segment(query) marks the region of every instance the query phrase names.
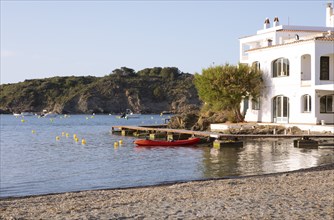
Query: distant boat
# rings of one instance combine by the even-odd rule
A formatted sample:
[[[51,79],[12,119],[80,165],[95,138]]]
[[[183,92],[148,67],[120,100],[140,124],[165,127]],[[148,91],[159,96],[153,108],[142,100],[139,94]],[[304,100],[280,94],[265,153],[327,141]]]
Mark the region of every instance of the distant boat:
[[[200,140],[200,138],[188,138],[190,139],[182,140],[169,141],[159,140],[148,140],[140,139],[133,142],[139,146],[163,146],[168,147],[177,146],[181,146],[192,145],[197,144]]]
[[[132,118],[138,118],[142,115],[141,114],[137,114],[133,113],[130,109],[126,109],[125,114],[124,112],[121,116],[121,118],[127,118],[125,119]]]
[[[174,113],[171,111],[163,111],[159,114],[162,115],[169,115]]]
[[[47,113],[43,115],[42,116],[42,117],[49,118],[54,118],[58,116],[58,114],[56,113],[51,112]]]
[[[22,111],[21,116],[34,116],[35,114],[31,112],[23,112]]]
[[[22,112],[20,113],[13,113],[13,116],[18,117],[24,116],[22,117],[29,116],[34,116],[35,114],[31,112]]]

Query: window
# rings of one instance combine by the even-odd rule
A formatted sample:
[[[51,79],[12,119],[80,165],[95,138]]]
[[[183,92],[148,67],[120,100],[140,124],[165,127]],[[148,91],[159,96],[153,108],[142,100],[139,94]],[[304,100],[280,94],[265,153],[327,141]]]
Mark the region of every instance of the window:
[[[329,57],[325,56],[321,56],[323,57],[320,57],[320,80],[329,80]]]
[[[252,63],[252,67],[255,68],[257,69],[255,70],[260,70],[260,62],[256,61]]]
[[[285,58],[280,58],[273,61],[273,77],[289,76],[289,60]]]
[[[252,109],[255,110],[260,110],[260,98],[255,98],[257,99],[252,99]]]
[[[302,99],[303,101],[303,112],[311,112],[311,96],[309,95],[304,95]]]
[[[324,96],[320,98],[320,113],[333,113],[334,108],[333,104],[334,95],[326,95],[328,96]]]

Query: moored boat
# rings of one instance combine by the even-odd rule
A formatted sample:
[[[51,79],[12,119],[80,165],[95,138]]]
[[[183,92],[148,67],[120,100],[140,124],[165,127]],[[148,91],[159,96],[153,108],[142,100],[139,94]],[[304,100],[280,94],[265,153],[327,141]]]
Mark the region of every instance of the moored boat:
[[[56,118],[58,115],[58,113],[50,111],[48,112],[45,108],[40,115],[40,117],[49,118]]]
[[[141,146],[179,146],[194,145],[200,142],[200,138],[188,138],[190,139],[182,140],[165,141],[163,140],[149,140],[139,139],[134,142],[136,145]]]
[[[21,117],[22,116],[23,117],[28,116],[32,116],[36,115],[32,112],[22,112],[20,113],[13,113],[13,116],[17,117]]]
[[[163,111],[159,114],[162,116],[163,115],[170,115],[174,113],[171,111]]]
[[[45,113],[47,114],[42,115],[42,117],[47,118],[55,118],[59,115],[57,113],[49,112],[50,113]]]
[[[33,116],[36,115],[32,112],[22,112],[21,115],[24,116]]]
[[[138,118],[142,115],[141,114],[137,114],[133,113],[130,109],[126,109],[125,113],[124,113],[119,117],[122,118],[126,118],[124,119],[133,118]]]

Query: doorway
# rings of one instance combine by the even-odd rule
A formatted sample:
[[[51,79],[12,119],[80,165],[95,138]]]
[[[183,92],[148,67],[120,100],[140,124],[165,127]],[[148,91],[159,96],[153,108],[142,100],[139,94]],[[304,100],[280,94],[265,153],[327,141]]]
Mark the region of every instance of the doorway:
[[[288,123],[289,121],[289,98],[284,96],[277,96],[273,98],[273,122],[276,123]]]

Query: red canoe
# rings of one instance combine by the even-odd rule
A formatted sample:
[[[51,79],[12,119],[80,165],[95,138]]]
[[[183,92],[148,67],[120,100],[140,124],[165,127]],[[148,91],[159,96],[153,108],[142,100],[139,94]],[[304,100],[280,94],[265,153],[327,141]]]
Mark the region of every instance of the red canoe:
[[[192,145],[197,144],[200,140],[200,138],[188,138],[190,139],[182,140],[165,141],[161,140],[146,140],[140,139],[133,142],[139,146],[177,146]]]

